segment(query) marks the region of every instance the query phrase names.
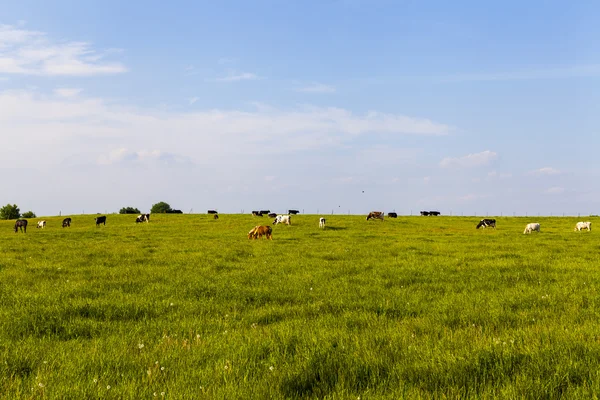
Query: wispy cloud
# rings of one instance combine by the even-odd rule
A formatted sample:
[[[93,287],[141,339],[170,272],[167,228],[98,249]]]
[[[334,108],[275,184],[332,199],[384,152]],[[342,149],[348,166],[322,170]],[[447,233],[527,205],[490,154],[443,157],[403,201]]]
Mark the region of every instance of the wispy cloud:
[[[98,164],[103,165],[108,165],[128,163],[144,164],[145,163],[154,163],[171,165],[176,164],[185,164],[190,163],[189,158],[181,155],[154,150],[150,151],[146,150],[133,151],[126,148],[119,148],[111,150],[108,154],[101,154],[98,159]]]
[[[545,193],[550,194],[561,194],[565,192],[565,188],[561,187],[551,187],[545,191]]]
[[[62,97],[72,97],[76,96],[80,93],[81,93],[83,89],[79,88],[56,88],[58,89],[54,89],[54,92],[57,96]]]
[[[490,164],[498,158],[497,153],[487,150],[482,152],[454,158],[452,157],[448,157],[441,160],[439,165],[443,168],[453,168],[451,167],[468,168],[486,166]]]
[[[191,97],[193,98],[189,98],[188,101],[189,105],[192,105],[197,102],[198,99],[199,101],[199,97]]]
[[[312,84],[301,87],[299,87],[295,89],[294,90],[298,92],[311,93],[334,93],[336,90],[336,88],[330,85],[328,85],[320,83],[312,83]]]
[[[215,81],[220,82],[234,82],[248,80],[257,80],[262,78],[253,73],[243,72],[240,73],[232,72],[227,75],[222,77],[220,77],[216,78]]]
[[[128,69],[120,63],[103,61],[109,53],[115,53],[114,48],[103,51],[97,51],[87,42],[51,40],[45,32],[34,31],[8,25],[0,25],[0,73],[10,74],[59,76],[85,76],[123,73]]]
[[[392,135],[445,135],[451,130],[448,126],[431,120],[374,111],[359,115],[343,108],[325,107],[304,107],[284,110],[273,107],[265,107],[249,111],[213,109],[182,112],[162,109],[142,109],[126,104],[119,104],[81,95],[66,97],[44,95],[37,91],[0,91],[0,127],[14,134],[9,144],[0,147],[0,167],[10,164],[19,148],[27,145],[32,154],[44,154],[45,163],[68,157],[74,151],[104,153],[103,163],[142,157],[137,150],[120,151],[108,154],[115,149],[137,149],[140,143],[161,153],[178,154],[200,162],[230,162],[234,165],[242,165],[250,160],[256,161],[256,155],[287,154],[315,149],[326,150],[352,143],[359,136],[374,133]],[[387,140],[380,135],[383,144]]]
[[[560,171],[552,167],[545,167],[534,170],[528,172],[528,175],[538,176],[555,175],[560,174]]]

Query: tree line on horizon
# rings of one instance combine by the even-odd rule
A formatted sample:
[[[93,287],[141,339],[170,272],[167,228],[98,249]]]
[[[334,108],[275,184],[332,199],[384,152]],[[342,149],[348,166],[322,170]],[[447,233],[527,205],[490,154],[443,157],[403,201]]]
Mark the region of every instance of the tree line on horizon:
[[[32,211],[26,211],[22,215],[17,204],[8,204],[0,208],[0,219],[5,220],[24,218],[37,218],[36,214]],[[150,212],[153,213],[183,213],[179,210],[175,210],[167,203],[162,201],[152,205]],[[141,214],[141,211],[137,208],[127,206],[129,207],[124,207],[119,210],[119,214]]]

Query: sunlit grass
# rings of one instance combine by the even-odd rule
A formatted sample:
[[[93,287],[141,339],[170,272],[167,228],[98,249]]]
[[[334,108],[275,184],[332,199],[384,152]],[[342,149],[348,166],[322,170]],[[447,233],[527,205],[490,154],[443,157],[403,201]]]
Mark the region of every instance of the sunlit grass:
[[[12,221],[0,221],[0,393],[2,398],[324,398],[559,398],[592,398],[600,393],[599,268],[597,257],[600,245],[594,232],[573,232],[575,218],[498,218],[498,229],[475,230],[478,218],[442,217],[407,217],[366,222],[364,217],[327,215],[327,229],[318,229],[319,216],[295,215],[292,226],[273,226],[273,240],[247,240],[247,232],[258,223],[269,224],[271,219],[225,214],[218,221],[207,215],[153,215],[150,224],[134,224],[135,216],[108,215],[107,226],[95,227],[93,215],[73,216],[72,228],[60,228],[60,217],[48,217],[46,229],[36,229],[32,219],[27,234],[14,234]],[[540,222],[541,234],[522,235],[526,222]]]

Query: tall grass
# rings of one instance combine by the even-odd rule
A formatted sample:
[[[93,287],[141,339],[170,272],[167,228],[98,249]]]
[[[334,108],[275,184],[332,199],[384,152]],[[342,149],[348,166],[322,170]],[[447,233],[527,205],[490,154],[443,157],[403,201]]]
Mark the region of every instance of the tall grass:
[[[600,391],[599,246],[595,232],[572,232],[576,218],[498,218],[498,229],[475,230],[476,218],[446,217],[405,217],[367,222],[363,216],[327,216],[327,229],[318,229],[318,216],[300,215],[292,218],[293,226],[273,226],[274,240],[247,240],[246,233],[255,225],[272,221],[244,215],[222,215],[218,221],[207,215],[153,215],[150,224],[134,224],[135,216],[108,215],[107,225],[96,228],[92,215],[75,215],[71,228],[60,228],[61,217],[49,217],[46,229],[35,229],[32,222],[27,234],[14,234],[12,221],[0,221],[0,398],[171,398],[175,399],[318,398],[337,399],[468,398],[595,398]],[[542,233],[522,235],[526,222],[541,223]]]

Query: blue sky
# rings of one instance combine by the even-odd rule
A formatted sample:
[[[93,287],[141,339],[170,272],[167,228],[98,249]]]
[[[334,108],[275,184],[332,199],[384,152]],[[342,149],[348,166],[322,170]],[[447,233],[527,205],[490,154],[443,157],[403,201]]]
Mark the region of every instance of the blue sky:
[[[5,181],[0,195],[0,203],[14,203],[43,215],[114,211],[126,205],[148,210],[154,202],[165,201],[182,210],[236,212],[267,208],[280,212],[293,207],[312,213],[390,211],[406,214],[427,208],[457,215],[598,214],[600,166],[593,150],[599,146],[600,64],[597,17],[600,6],[593,2],[505,2],[494,4],[475,2],[325,0],[321,1],[123,2],[28,1],[0,2],[0,165]]]

